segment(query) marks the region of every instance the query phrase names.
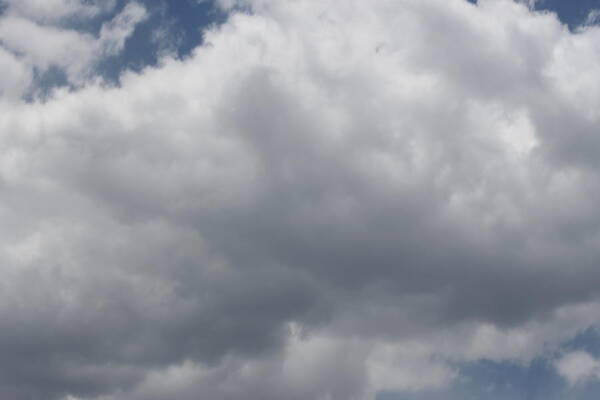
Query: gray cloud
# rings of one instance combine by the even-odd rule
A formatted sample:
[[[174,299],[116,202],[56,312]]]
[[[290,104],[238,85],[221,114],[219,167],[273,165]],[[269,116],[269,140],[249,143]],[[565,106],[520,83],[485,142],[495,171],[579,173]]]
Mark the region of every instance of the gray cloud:
[[[233,13],[224,25],[206,32],[206,44],[185,60],[165,60],[161,66],[123,75],[121,87],[108,88],[92,84],[73,92],[58,90],[45,102],[24,103],[3,99],[0,124],[0,262],[2,274],[0,310],[0,397],[20,399],[69,399],[105,395],[109,399],[197,398],[224,399],[372,399],[378,390],[415,390],[444,387],[459,374],[447,362],[481,359],[524,362],[572,335],[596,322],[599,275],[597,269],[599,228],[596,154],[597,92],[599,76],[588,68],[597,61],[598,28],[589,27],[573,35],[551,15],[535,13],[509,0],[484,0],[477,6],[464,1],[281,2],[255,0],[252,14]],[[126,31],[113,30],[122,40]]]

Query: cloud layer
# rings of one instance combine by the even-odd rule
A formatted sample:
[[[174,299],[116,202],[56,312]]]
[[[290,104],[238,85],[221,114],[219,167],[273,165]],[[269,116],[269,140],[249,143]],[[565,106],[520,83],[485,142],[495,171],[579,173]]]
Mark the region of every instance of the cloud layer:
[[[66,2],[62,13],[34,1],[9,3],[0,21],[0,85],[3,95],[0,105],[0,321],[0,397],[18,399],[165,399],[373,399],[378,392],[440,389],[460,378],[460,363],[483,359],[527,363],[596,323],[600,312],[598,257],[600,234],[597,125],[600,121],[600,29],[591,25],[572,34],[553,14],[537,13],[511,0],[480,0],[478,6],[463,0],[357,0],[221,2],[223,7],[235,7],[226,23],[205,32],[205,44],[184,60],[164,58],[160,66],[122,75],[118,88],[95,83],[87,73],[99,55],[116,54],[146,12],[138,3],[130,3],[94,37],[52,25],[70,16],[100,13],[100,3]],[[25,102],[19,99],[32,87],[34,71],[60,66],[79,90],[56,89],[46,101]],[[558,370],[570,379],[575,358],[557,360]],[[26,41],[14,32],[27,32],[40,40]]]

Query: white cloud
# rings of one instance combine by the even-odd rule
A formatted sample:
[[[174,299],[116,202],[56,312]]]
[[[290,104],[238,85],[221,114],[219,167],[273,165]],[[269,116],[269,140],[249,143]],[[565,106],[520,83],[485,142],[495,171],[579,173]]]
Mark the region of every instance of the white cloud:
[[[0,3],[7,7],[6,13],[19,15],[24,18],[31,19],[37,22],[45,23],[60,22],[70,18],[91,18],[110,11],[116,6],[116,0],[94,0],[90,1],[82,0],[2,0]]]
[[[103,25],[100,32],[99,40],[100,54],[109,55],[115,55],[121,52],[124,46],[125,41],[133,32],[137,24],[147,18],[147,11],[140,3],[132,2],[127,4],[123,10],[111,21]]]
[[[586,18],[585,25],[589,26],[593,25],[597,25],[600,21],[600,10],[596,9],[594,9],[589,12],[587,17]]]
[[[15,55],[0,47],[0,95],[4,98],[12,98],[17,97],[26,90],[32,80],[31,71],[22,64]]]
[[[83,70],[95,56],[93,36],[75,31],[40,25],[24,18],[8,16],[0,20],[0,38],[5,48],[16,54],[25,66],[38,68],[43,71],[51,66],[57,66],[69,70],[73,74],[81,74]]]
[[[527,5],[531,10],[535,9],[536,4],[540,1],[538,0],[517,0],[520,2]]]
[[[375,392],[380,391],[414,391],[442,389],[448,386],[458,377],[458,371],[442,360],[436,360],[436,354],[431,345],[416,341],[404,343],[380,344],[376,346],[367,361],[368,373]]]
[[[24,12],[17,12],[23,7],[32,7],[40,13],[45,12],[45,8],[39,9],[35,7],[42,3],[26,2],[24,3],[10,3],[7,12],[0,17],[0,50],[11,58],[3,60],[0,66],[18,75],[2,81],[0,87],[5,93],[4,98],[20,98],[33,84],[34,72],[43,73],[54,67],[64,72],[69,83],[79,86],[94,75],[93,70],[95,65],[108,57],[119,54],[123,49],[126,39],[131,36],[136,26],[147,17],[146,9],[137,2],[128,3],[113,19],[103,24],[97,37],[89,33],[64,27],[49,17],[51,23],[39,22],[37,16]],[[49,9],[57,11],[62,10],[66,12],[76,3],[65,3],[62,7],[58,4]],[[86,5],[77,3],[81,7],[97,7],[94,5]]]

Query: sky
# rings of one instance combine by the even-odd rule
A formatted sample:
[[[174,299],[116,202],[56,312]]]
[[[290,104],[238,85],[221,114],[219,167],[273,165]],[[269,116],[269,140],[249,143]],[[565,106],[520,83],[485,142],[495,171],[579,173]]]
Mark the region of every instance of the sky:
[[[0,398],[20,400],[477,400],[592,400],[600,394],[600,216],[596,210],[600,199],[600,1],[432,0],[0,0]]]

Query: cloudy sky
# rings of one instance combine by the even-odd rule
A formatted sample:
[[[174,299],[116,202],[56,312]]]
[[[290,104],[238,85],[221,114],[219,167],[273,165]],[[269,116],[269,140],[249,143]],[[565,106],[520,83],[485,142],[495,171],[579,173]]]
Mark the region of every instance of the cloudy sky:
[[[19,400],[563,400],[597,400],[600,383],[600,0],[204,0],[0,0],[0,398]]]

